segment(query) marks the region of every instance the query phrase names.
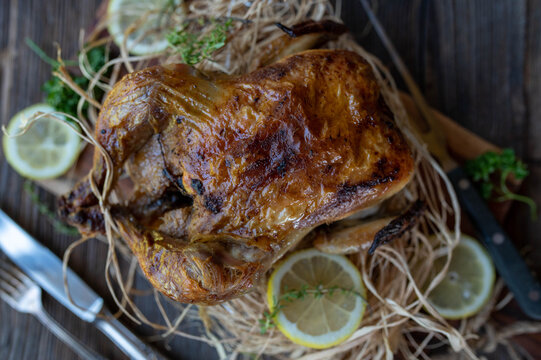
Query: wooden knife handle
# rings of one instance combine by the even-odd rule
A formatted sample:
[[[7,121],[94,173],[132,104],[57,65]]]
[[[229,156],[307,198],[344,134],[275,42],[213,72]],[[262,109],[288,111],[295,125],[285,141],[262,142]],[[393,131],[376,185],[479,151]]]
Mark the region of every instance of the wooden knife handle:
[[[535,279],[510,239],[501,227],[475,188],[465,172],[460,166],[448,172],[448,176],[452,183],[462,207],[472,221],[492,258],[498,272],[514,295],[522,310],[529,316],[535,319],[541,319],[541,286]]]

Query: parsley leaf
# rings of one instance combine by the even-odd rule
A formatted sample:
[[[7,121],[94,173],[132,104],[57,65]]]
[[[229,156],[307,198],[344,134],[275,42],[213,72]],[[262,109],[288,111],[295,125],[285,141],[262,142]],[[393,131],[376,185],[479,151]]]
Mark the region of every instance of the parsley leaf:
[[[43,84],[42,89],[46,96],[45,101],[58,111],[66,113],[71,115],[77,118],[77,106],[80,96],[65,84],[57,77],[54,77]],[[88,80],[83,77],[74,77],[73,80],[79,86],[84,89],[88,84]],[[87,111],[88,105],[86,102],[83,106],[83,111]]]
[[[481,195],[486,199],[491,199],[497,201],[516,200],[527,204],[530,208],[532,220],[537,218],[537,204],[529,197],[513,193],[507,187],[506,180],[509,174],[513,174],[516,179],[521,180],[528,176],[529,172],[526,166],[523,162],[516,158],[515,152],[511,149],[507,148],[500,153],[489,151],[472,160],[466,162],[465,166],[465,170],[472,179],[479,184]]]
[[[45,94],[45,101],[56,110],[77,117],[77,106],[81,95],[79,95],[65,84],[58,78],[58,77],[54,76],[42,85],[42,90]],[[90,67],[93,71],[98,71],[106,62],[105,46],[91,48],[87,53],[88,60]],[[41,59],[50,64],[52,68],[52,72],[56,71],[62,64],[56,60],[52,59],[45,54],[45,52],[29,39],[25,39],[27,44]],[[83,76],[72,76],[73,82],[86,91],[89,84],[89,80]],[[103,93],[101,89],[95,88],[94,95],[95,98],[100,98]],[[83,113],[88,109],[88,103],[83,104]],[[65,62],[72,65],[78,62]]]
[[[58,77],[55,76],[45,83],[42,88],[46,95],[46,102],[57,110],[71,115],[77,118],[77,107],[80,97],[78,94],[61,81]],[[94,71],[98,71],[105,63],[106,59],[104,47],[95,47],[87,52],[88,61],[91,69]],[[89,80],[83,76],[72,76],[73,81],[81,88],[86,90],[89,84]],[[102,95],[102,91],[99,89],[95,89],[94,97],[98,98]],[[83,113],[88,109],[88,103],[83,104]]]

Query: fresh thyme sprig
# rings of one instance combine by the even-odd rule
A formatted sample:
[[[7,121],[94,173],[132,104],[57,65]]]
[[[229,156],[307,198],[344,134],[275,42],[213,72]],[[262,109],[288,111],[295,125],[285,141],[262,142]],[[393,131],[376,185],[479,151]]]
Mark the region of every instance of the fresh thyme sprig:
[[[205,33],[191,32],[188,29],[188,24],[183,25],[180,29],[170,32],[166,37],[170,47],[181,56],[183,62],[189,65],[194,65],[206,59],[210,59],[215,51],[225,46],[227,39],[227,34],[233,24],[233,18],[227,18],[224,23],[221,19],[210,19],[210,26],[213,26],[212,30]],[[203,25],[205,20],[200,18],[199,24]]]
[[[348,289],[336,286],[326,288],[321,285],[316,286],[314,289],[304,284],[300,289],[285,290],[278,299],[274,298],[274,306],[271,312],[265,311],[262,318],[258,320],[261,334],[265,334],[269,329],[276,326],[274,319],[283,308],[287,306],[287,303],[291,303],[297,300],[301,300],[305,298],[309,295],[313,296],[316,300],[327,294],[332,297],[336,293],[340,293],[349,296],[353,295],[359,297],[366,303],[364,296],[354,289]]]
[[[496,201],[516,200],[527,204],[530,208],[532,220],[537,218],[537,205],[531,198],[511,192],[508,188],[506,182],[507,178],[511,173],[518,181],[523,179],[530,173],[524,163],[516,158],[514,151],[508,148],[499,153],[489,151],[466,163],[465,170],[474,181],[479,183],[481,195],[486,199],[492,199]],[[496,177],[496,181],[492,180]]]
[[[72,236],[76,236],[80,234],[77,229],[73,227],[66,225],[58,219],[53,211],[45,204],[39,199],[39,196],[34,186],[30,180],[26,180],[23,185],[24,191],[29,195],[31,199],[36,205],[40,213],[45,216],[56,230],[61,233]]]

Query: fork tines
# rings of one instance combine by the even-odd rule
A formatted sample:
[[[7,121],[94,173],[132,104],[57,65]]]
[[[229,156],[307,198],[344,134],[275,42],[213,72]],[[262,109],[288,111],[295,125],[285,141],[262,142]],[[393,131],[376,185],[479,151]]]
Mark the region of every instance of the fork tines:
[[[15,266],[5,261],[0,261],[0,287],[6,292],[11,294],[15,292],[19,292],[18,290],[21,286],[25,285],[27,286],[32,283],[30,279]]]

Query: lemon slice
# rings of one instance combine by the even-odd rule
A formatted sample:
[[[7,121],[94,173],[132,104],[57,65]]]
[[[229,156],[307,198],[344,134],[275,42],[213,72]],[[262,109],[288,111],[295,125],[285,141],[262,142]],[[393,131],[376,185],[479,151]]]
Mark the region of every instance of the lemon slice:
[[[366,292],[358,269],[344,256],[323,253],[315,249],[310,249],[297,252],[291,255],[279,264],[273,272],[269,280],[267,293],[268,301],[271,312],[278,306],[282,307],[276,314],[274,321],[281,332],[295,343],[318,349],[327,348],[338,344],[346,340],[359,326],[366,307]],[[286,301],[283,294],[302,289],[306,292],[305,296],[292,300]],[[317,293],[318,288],[320,297]]]
[[[445,319],[462,319],[473,315],[480,311],[490,298],[495,280],[495,270],[490,256],[479,242],[469,236],[462,234],[459,243],[453,251],[451,262],[447,273],[444,279],[429,295],[429,302]],[[445,262],[445,256],[436,260],[434,265],[436,270],[441,270]]]
[[[4,134],[3,139],[3,148],[7,161],[19,174],[32,179],[50,179],[61,175],[73,166],[78,156],[80,148],[80,138],[69,126],[49,117],[42,117],[37,120],[27,132],[20,136],[10,137]],[[56,110],[47,104],[37,104],[26,108],[15,115],[10,121],[7,128],[8,134],[13,135],[18,134],[28,119],[37,112],[51,113]],[[59,114],[54,117],[61,117]]]
[[[168,45],[166,34],[172,29],[166,25],[170,16],[180,17],[184,18],[184,8],[181,6],[182,0],[110,0],[107,11],[108,19],[108,30],[117,45],[121,46],[125,39],[125,32],[130,29],[126,42],[126,46],[129,52],[136,55],[144,55],[158,53],[164,51]],[[131,32],[132,26],[135,30]]]

